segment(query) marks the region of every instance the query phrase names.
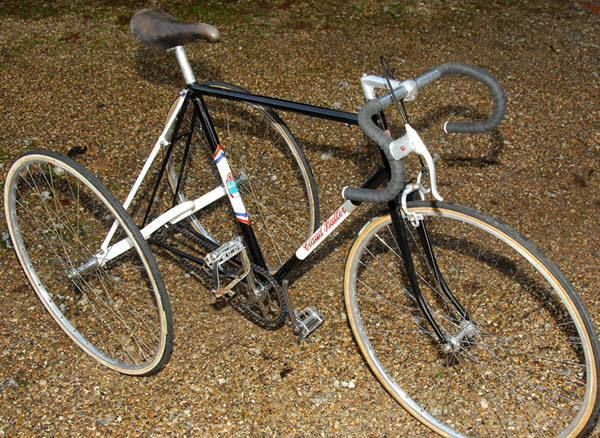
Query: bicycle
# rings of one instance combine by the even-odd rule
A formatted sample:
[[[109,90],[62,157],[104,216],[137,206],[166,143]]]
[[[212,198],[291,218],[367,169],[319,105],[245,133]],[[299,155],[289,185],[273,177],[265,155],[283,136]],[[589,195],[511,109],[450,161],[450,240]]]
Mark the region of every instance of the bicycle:
[[[183,45],[196,40],[219,41],[218,29],[206,24],[185,24],[158,10],[143,10],[132,17],[132,32],[144,45],[175,52],[186,85],[171,107],[163,130],[124,202],[120,203],[96,177],[75,161],[54,152],[36,150],[25,153],[10,167],[5,188],[5,209],[9,232],[19,260],[35,292],[58,324],[82,349],[100,363],[124,374],[143,376],[158,372],[168,361],[172,351],[173,329],[170,303],[149,242],[176,256],[189,270],[207,278],[216,299],[226,302],[260,327],[273,330],[289,325],[301,341],[323,324],[324,316],[314,307],[296,311],[289,292],[290,275],[363,203],[385,204],[388,213],[371,219],[358,233],[348,255],[344,277],[345,304],[352,332],[369,368],[394,399],[427,427],[443,436],[531,434],[573,436],[591,431],[598,416],[598,339],[588,311],[562,272],[525,238],[495,219],[463,206],[443,202],[438,190],[434,160],[417,132],[410,126],[403,102],[413,100],[424,87],[449,75],[467,76],[486,85],[494,100],[493,114],[485,121],[445,123],[445,132],[476,133],[498,127],[507,108],[504,92],[495,78],[480,68],[454,63],[441,65],[412,80],[393,80],[385,67],[383,76],[364,75],[360,80],[367,101],[358,114],[254,94],[227,83],[197,83]],[[294,136],[276,111],[287,111],[359,127],[379,146],[382,164],[360,188],[344,187],[342,205],[320,224],[317,189],[310,165]],[[142,221],[137,225],[127,211],[155,161],[161,161]],[[404,135],[392,139],[384,110],[396,106],[404,120]],[[417,179],[408,183],[404,159],[414,152],[422,160]],[[165,204],[165,179],[169,197],[166,212],[153,213]],[[429,189],[423,181],[428,173]]]

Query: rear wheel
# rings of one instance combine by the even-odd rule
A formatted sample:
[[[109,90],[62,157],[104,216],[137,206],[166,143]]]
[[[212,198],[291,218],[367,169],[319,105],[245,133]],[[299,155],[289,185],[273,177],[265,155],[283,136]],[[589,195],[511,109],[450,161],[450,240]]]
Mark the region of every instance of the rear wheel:
[[[272,110],[236,101],[206,97],[204,99],[235,179],[239,181],[238,187],[269,271],[274,273],[314,231],[319,221],[319,210],[317,188],[311,169],[297,141],[282,120]],[[192,125],[195,129],[178,196],[179,203],[200,196],[221,182],[201,125],[198,120],[193,124],[194,109],[191,103],[187,108],[180,131],[185,134]],[[191,223],[195,229],[220,244],[228,241],[239,234],[230,206],[227,201],[221,201],[199,212],[191,218]],[[176,147],[166,170],[171,188],[175,192],[180,173],[184,150],[183,143]],[[244,91],[240,88],[226,83],[211,83],[210,85],[232,90]]]
[[[416,230],[406,221],[409,244],[420,288],[442,332],[458,342],[452,352],[444,349],[412,297],[389,215],[375,219],[362,230],[350,251],[345,271],[345,301],[353,333],[371,369],[390,394],[415,417],[435,431],[445,436],[515,436],[575,436],[591,428],[598,415],[598,340],[589,315],[577,294],[555,265],[548,260],[530,243],[511,229],[489,217],[470,209],[441,203],[417,202],[409,204],[409,211],[422,215],[444,280],[470,316],[470,321],[461,318],[432,272]]]
[[[32,286],[48,311],[63,330],[87,353],[100,363],[125,374],[144,375],[156,372],[168,362],[172,348],[173,334],[170,305],[155,259],[135,224],[119,203],[95,176],[74,161],[55,153],[43,151],[32,151],[19,158],[9,170],[5,190],[5,208],[9,231],[19,260]],[[128,237],[134,246],[128,252],[102,265],[98,261],[101,245],[114,222],[117,226],[115,234],[109,245]]]

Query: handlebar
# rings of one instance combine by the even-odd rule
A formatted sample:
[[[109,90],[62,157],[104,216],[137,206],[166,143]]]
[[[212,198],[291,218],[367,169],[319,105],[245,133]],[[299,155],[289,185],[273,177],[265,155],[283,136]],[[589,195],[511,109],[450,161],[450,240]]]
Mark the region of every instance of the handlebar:
[[[506,97],[502,87],[496,79],[489,73],[481,68],[460,63],[449,63],[438,66],[415,79],[402,82],[394,91],[395,97],[400,100],[410,96],[428,85],[445,76],[458,75],[470,77],[479,81],[486,85],[493,99],[493,111],[488,119],[468,122],[446,122],[443,129],[448,133],[480,133],[489,131],[499,126],[506,112]],[[386,109],[394,101],[391,92],[383,96],[369,101],[361,109],[358,114],[358,122],[365,135],[375,142],[384,152],[390,165],[390,179],[386,187],[380,190],[346,187],[342,190],[342,195],[345,199],[358,202],[389,202],[397,196],[405,185],[405,170],[402,158],[416,150],[411,150],[403,154],[392,150],[392,146],[395,142],[391,136],[374,123],[373,116]],[[430,159],[429,154],[425,147],[425,151],[415,151]]]
[[[486,120],[467,122],[446,122],[443,129],[448,133],[481,133],[489,131],[498,127],[505,115],[506,111],[506,97],[503,89],[499,82],[489,73],[483,69],[477,67],[459,63],[447,63],[436,68],[441,73],[441,77],[455,75],[469,76],[481,82],[486,85],[493,99],[493,111],[490,117]]]

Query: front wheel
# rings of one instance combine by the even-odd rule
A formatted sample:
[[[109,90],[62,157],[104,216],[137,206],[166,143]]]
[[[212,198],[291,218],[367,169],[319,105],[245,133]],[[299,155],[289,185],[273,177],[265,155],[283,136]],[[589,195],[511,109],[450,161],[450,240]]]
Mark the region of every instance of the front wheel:
[[[456,341],[457,348],[449,350],[444,348],[415,302],[403,265],[390,216],[376,218],[364,227],[351,248],[345,271],[345,302],[353,333],[368,364],[385,389],[419,421],[443,436],[576,436],[590,430],[598,415],[598,340],[589,315],[577,294],[555,265],[519,234],[490,217],[465,207],[422,201],[409,204],[409,211],[421,214],[442,277],[434,275],[417,229],[405,220],[409,244],[420,288],[442,333]],[[467,312],[468,318],[462,318],[443,290],[444,281]]]

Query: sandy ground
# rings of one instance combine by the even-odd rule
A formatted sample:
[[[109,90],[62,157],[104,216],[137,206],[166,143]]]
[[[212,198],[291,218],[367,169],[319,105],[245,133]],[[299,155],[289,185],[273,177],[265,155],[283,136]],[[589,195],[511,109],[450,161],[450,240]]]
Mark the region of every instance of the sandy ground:
[[[226,80],[254,91],[354,111],[361,105],[360,74],[378,71],[379,54],[386,54],[400,78],[412,77],[448,60],[472,63],[488,68],[504,84],[509,100],[509,113],[500,131],[484,136],[444,135],[441,128],[450,111],[464,115],[464,105],[484,114],[488,109],[484,91],[463,81],[446,81],[426,92],[409,109],[430,147],[443,158],[439,166],[440,189],[447,199],[485,211],[517,229],[543,249],[573,283],[599,322],[598,263],[600,256],[599,6],[595,3],[570,1],[492,1],[379,2],[354,0],[341,7],[333,2],[228,2],[191,6],[183,2],[162,7],[179,16],[211,22],[220,27],[224,40],[217,45],[195,44],[187,50],[199,80]],[[320,262],[291,289],[299,305],[316,305],[327,317],[325,325],[300,347],[288,329],[268,333],[248,323],[230,309],[213,310],[208,291],[167,260],[158,258],[175,311],[176,345],[170,364],[159,374],[149,378],[130,378],[106,371],[72,344],[47,315],[25,279],[12,251],[0,242],[1,297],[0,320],[0,436],[113,434],[118,435],[239,435],[288,436],[341,435],[372,436],[395,435],[427,436],[429,432],[397,406],[373,378],[359,355],[344,314],[342,298],[343,261],[352,238],[366,218],[362,216],[344,225],[337,239],[321,251]],[[135,2],[102,1],[92,5],[8,2],[0,11],[0,181],[17,155],[36,146],[65,153],[75,146],[87,146],[87,153],[78,158],[121,197],[156,136],[181,82],[174,58],[143,49],[129,34],[128,19],[142,5]],[[360,158],[368,149],[359,130],[290,116],[285,118],[303,146],[319,184],[322,216],[338,206],[340,187],[358,182],[370,170]],[[355,388],[342,387],[339,383],[353,380]],[[0,233],[7,231],[2,219]]]

